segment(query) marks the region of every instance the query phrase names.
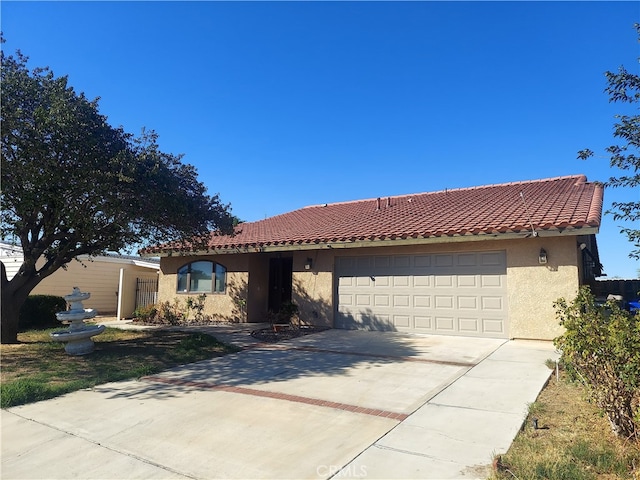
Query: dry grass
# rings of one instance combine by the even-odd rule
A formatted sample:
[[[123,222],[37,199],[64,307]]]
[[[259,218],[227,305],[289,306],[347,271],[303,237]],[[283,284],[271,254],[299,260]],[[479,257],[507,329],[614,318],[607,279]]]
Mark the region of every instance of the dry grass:
[[[85,356],[71,356],[65,353],[63,345],[52,341],[49,335],[52,330],[34,330],[18,334],[19,345],[0,345],[0,383],[2,408],[54,397],[72,391],[108,382],[134,378],[155,373],[179,365],[221,356],[239,350],[235,347],[220,343],[215,338],[205,334],[151,330],[143,331],[129,331],[107,328],[103,334],[95,337],[95,352]]]
[[[619,439],[614,436],[607,420],[596,407],[588,402],[582,386],[568,381],[562,372],[558,382],[554,376],[543,390],[538,399],[531,407],[526,423],[507,453],[501,457],[501,464],[492,479],[565,479],[569,480],[592,479],[640,479],[640,445]],[[537,419],[538,429],[533,428],[534,419]]]

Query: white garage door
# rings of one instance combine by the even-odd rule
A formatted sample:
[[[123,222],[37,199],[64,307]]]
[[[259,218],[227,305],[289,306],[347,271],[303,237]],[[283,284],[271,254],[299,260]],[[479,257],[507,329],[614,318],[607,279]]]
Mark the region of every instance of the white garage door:
[[[335,273],[338,300],[335,324],[336,328],[405,331],[435,334],[496,337],[507,338],[506,252],[502,251],[417,255],[336,257]]]

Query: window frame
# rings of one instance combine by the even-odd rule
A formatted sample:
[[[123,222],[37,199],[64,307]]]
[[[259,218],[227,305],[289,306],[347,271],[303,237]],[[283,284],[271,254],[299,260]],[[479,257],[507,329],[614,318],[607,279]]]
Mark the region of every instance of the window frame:
[[[203,294],[226,294],[227,278],[227,268],[223,265],[217,262],[210,260],[194,260],[180,266],[176,271],[176,293],[186,295]],[[194,264],[203,262],[211,264],[211,286],[209,290],[191,290],[191,266]],[[183,290],[179,289],[181,274],[181,270],[187,268],[185,279],[185,284],[186,288]],[[216,285],[219,283],[218,276],[222,277],[222,290],[216,290]],[[218,272],[221,268],[222,272]]]

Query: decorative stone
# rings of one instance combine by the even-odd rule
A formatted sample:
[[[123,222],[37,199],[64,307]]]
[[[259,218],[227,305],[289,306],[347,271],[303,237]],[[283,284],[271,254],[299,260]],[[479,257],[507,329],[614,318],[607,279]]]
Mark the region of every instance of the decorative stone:
[[[83,355],[91,353],[94,349],[95,345],[91,337],[95,336],[103,332],[107,328],[103,325],[88,325],[84,323],[84,320],[95,317],[97,313],[94,309],[84,309],[82,303],[90,297],[90,293],[82,292],[78,287],[74,287],[72,293],[63,297],[70,305],[70,309],[66,311],[56,313],[56,318],[62,322],[69,322],[69,328],[66,330],[57,331],[50,334],[53,341],[60,342],[66,342],[65,347],[66,354],[75,355]]]

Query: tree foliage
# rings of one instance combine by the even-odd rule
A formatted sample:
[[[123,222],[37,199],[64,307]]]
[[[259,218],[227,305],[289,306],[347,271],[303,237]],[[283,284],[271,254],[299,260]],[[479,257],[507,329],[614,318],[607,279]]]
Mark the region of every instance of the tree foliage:
[[[80,255],[94,255],[129,247],[182,239],[206,239],[211,230],[218,229],[229,232],[232,227],[232,217],[217,195],[209,196],[203,183],[199,182],[195,168],[181,162],[181,156],[161,152],[154,131],[144,131],[137,137],[109,125],[105,116],[98,112],[98,99],[90,100],[69,86],[67,76],[57,77],[47,68],[27,69],[27,58],[18,51],[14,57],[1,52],[2,67],[1,80],[1,201],[0,232],[3,238],[14,239],[22,246],[24,261],[17,275],[10,281],[2,273],[2,343],[16,341],[17,312],[29,293],[41,280]]]
[[[639,153],[640,141],[640,115],[620,115],[615,116],[617,121],[614,125],[614,137],[620,139],[622,143],[618,145],[611,145],[605,149],[610,158],[610,167],[624,171],[618,176],[611,176],[605,185],[612,187],[640,187],[640,157]],[[640,106],[640,76],[630,72],[622,65],[617,72],[604,72],[608,83],[605,92],[609,95],[609,102],[620,103],[627,103],[635,106],[636,112]],[[614,220],[622,220],[632,222],[640,222],[640,200],[624,202],[612,202],[612,210],[606,212],[613,215]],[[630,253],[630,257],[640,259],[640,228],[623,227],[620,232],[626,235],[636,248]],[[595,155],[591,149],[585,149],[578,152],[578,158],[585,159]],[[640,24],[636,23],[634,26],[640,38]]]
[[[588,387],[592,399],[605,413],[615,434],[621,437],[636,440],[640,439],[640,314],[633,315],[623,309],[614,301],[610,301],[605,305],[597,305],[589,287],[583,285],[572,303],[560,298],[554,305],[559,322],[566,330],[563,335],[555,339],[554,343],[562,352],[564,364]]]

